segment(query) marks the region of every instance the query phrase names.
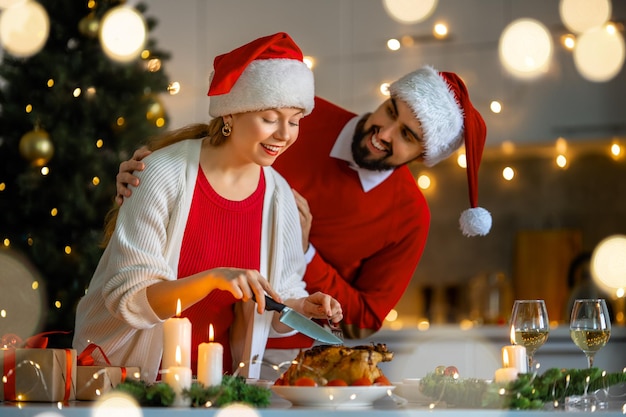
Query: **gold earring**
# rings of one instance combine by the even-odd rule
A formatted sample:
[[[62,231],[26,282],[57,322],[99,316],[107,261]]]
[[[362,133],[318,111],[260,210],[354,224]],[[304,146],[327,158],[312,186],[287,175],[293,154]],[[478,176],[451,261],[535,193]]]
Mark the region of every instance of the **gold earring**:
[[[223,136],[227,137],[231,135],[232,131],[232,129],[229,123],[227,121],[222,128],[221,131],[223,135]]]

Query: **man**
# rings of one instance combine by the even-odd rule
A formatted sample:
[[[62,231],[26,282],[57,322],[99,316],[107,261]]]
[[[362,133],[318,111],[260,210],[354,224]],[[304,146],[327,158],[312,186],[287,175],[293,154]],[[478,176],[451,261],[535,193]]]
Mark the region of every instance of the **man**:
[[[300,213],[303,231],[303,244],[308,263],[304,278],[309,292],[320,291],[331,295],[341,303],[344,315],[342,328],[347,338],[364,338],[379,330],[387,314],[395,306],[406,289],[424,249],[430,222],[429,207],[406,164],[417,159],[429,167],[446,158],[465,143],[471,208],[461,215],[461,230],[468,236],[488,234],[491,224],[490,214],[484,209],[477,207],[477,174],[486,137],[486,129],[483,119],[471,103],[464,82],[455,73],[439,72],[430,67],[424,67],[402,77],[390,86],[390,98],[371,114],[358,116],[318,97],[313,112],[301,122],[299,140],[274,163],[273,167],[281,173],[293,187]],[[122,163],[117,179],[119,204],[131,194],[124,184],[138,185],[130,172],[144,168],[141,162],[131,160]],[[311,346],[312,341],[300,334],[285,338],[269,340],[267,348],[294,349]],[[141,159],[143,152],[137,151],[133,158]]]

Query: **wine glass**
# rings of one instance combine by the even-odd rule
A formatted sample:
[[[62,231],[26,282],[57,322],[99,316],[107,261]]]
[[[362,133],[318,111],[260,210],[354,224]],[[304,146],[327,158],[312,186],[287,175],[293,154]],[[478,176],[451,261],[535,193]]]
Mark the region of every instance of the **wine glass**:
[[[587,360],[588,368],[592,368],[595,354],[606,345],[610,337],[611,329],[611,323],[606,303],[604,299],[576,299],[572,308],[570,323],[570,335],[574,343],[585,353]]]
[[[515,300],[510,323],[513,330],[514,338],[514,343],[525,347],[527,356],[529,372],[532,372],[533,358],[536,350],[546,342],[549,332],[549,324],[547,310],[544,300]]]

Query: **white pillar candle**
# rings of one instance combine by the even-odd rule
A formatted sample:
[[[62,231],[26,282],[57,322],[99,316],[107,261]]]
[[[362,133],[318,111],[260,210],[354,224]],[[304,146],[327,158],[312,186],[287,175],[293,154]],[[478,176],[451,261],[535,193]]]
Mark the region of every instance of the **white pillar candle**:
[[[202,383],[205,387],[220,385],[222,380],[223,368],[223,346],[219,343],[213,342],[214,338],[214,331],[212,323],[209,328],[209,343],[201,343],[198,347],[198,374],[197,376],[198,382]]]
[[[191,322],[185,317],[181,318],[181,305],[180,298],[177,302],[176,316],[166,320],[163,326],[163,351],[161,367],[164,371],[174,366],[191,367]],[[178,362],[176,360],[176,352],[177,346],[181,352],[181,356]]]
[[[528,373],[528,362],[526,348],[523,346],[515,344],[515,330],[514,326],[511,326],[510,333],[510,337],[511,345],[502,347],[502,360],[504,368],[513,368],[517,369],[518,373]]]
[[[501,368],[496,370],[495,374],[495,378],[494,378],[496,383],[504,383],[516,380],[518,376],[518,374],[517,369],[513,368]]]
[[[502,347],[503,368],[515,368],[518,373],[527,373],[527,360],[526,351],[525,347],[518,345],[511,345]]]
[[[191,405],[191,399],[183,395],[183,390],[190,388],[192,383],[192,371],[190,367],[180,366],[181,351],[179,346],[176,349],[177,356],[179,360],[176,366],[170,366],[163,374],[163,381],[170,386],[175,393],[175,397],[173,405],[174,406],[182,407]]]

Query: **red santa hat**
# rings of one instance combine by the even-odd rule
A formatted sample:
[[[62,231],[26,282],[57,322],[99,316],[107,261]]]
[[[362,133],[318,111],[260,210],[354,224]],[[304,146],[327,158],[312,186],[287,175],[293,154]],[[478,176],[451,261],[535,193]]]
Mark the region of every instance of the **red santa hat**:
[[[289,35],[283,32],[259,38],[232,51],[216,57],[208,94],[210,98],[209,114],[214,117],[230,114],[269,109],[290,107],[303,109],[305,115],[310,114],[314,106],[314,80],[312,72],[303,61],[302,52]]]
[[[486,139],[486,126],[480,114],[471,103],[467,89],[460,77],[453,73],[436,71],[432,67],[426,66],[404,76],[390,85],[391,96],[402,100],[407,103],[420,123],[424,133],[425,165],[430,167],[451,155],[464,143],[466,154],[470,209],[464,211],[460,218],[460,227],[465,236],[486,235],[491,228],[492,218],[488,211],[478,206],[478,171]]]

